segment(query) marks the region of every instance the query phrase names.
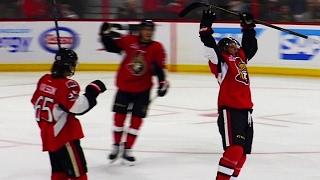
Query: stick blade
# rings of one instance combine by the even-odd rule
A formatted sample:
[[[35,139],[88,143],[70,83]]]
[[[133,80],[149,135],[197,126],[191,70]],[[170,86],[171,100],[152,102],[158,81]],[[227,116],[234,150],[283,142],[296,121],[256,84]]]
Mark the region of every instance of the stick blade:
[[[187,6],[178,14],[180,18],[181,17],[185,17],[188,13],[197,8],[203,7],[207,7],[209,5],[199,2],[194,2],[192,3]]]

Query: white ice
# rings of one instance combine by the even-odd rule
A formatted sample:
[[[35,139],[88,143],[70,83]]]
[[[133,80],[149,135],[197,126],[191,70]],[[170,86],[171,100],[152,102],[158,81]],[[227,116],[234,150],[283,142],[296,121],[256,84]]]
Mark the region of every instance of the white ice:
[[[86,137],[82,141],[89,169],[89,179],[94,180],[214,180],[219,159],[222,152],[221,142],[216,123],[216,103],[218,86],[212,75],[180,74],[170,74],[171,89],[166,97],[156,99],[150,106],[149,117],[145,119],[140,135],[136,144],[134,153],[138,159],[136,165],[131,167],[124,166],[119,163],[110,165],[106,157],[111,147],[112,139],[111,131],[112,119],[111,107],[115,93],[114,80],[114,73],[79,73],[74,78],[79,81],[82,87],[96,79],[101,79],[108,85],[108,91],[99,97],[97,107],[86,115],[80,117]],[[320,158],[320,113],[320,80],[315,78],[300,78],[255,76],[251,78],[252,90],[255,107],[254,113],[255,131],[253,154],[249,156],[239,180],[319,180]],[[38,79],[43,73],[0,73],[0,180],[41,180],[50,179],[50,166],[47,153],[42,152],[40,143],[39,130],[33,116],[33,110],[30,99]]]

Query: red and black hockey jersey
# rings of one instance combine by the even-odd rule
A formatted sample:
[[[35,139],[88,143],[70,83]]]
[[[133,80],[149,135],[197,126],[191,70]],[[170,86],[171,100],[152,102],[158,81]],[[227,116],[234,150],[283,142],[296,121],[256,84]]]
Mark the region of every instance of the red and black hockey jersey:
[[[138,35],[124,35],[117,39],[112,39],[105,35],[102,39],[104,45],[109,52],[118,52],[116,53],[124,52],[124,58],[120,65],[118,70],[116,84],[119,89],[126,92],[141,92],[150,89],[152,86],[153,66],[164,70],[166,57],[165,51],[161,43],[156,41],[153,41],[149,43],[141,43]]]
[[[209,60],[209,64],[211,71],[215,76],[219,83],[220,87],[218,99],[218,107],[220,108],[227,107],[239,109],[252,109],[253,105],[251,97],[250,85],[250,81],[248,72],[247,67],[248,60],[253,57],[257,50],[257,42],[255,36],[255,32],[253,29],[244,31],[244,34],[242,40],[242,46],[244,47],[239,47],[237,54],[234,56],[225,52],[219,50],[212,36],[208,37],[201,37],[201,39],[204,43],[206,48],[206,56]]]
[[[86,112],[90,108],[88,100],[84,95],[79,95],[80,88],[77,82],[73,80],[66,78],[53,78],[50,74],[46,74],[38,81],[37,88],[32,97],[31,101],[34,106],[36,120],[37,120],[40,130],[41,137],[43,145],[43,151],[54,151],[58,149],[68,142],[74,140],[83,138],[84,136],[79,120],[75,116],[75,114]]]

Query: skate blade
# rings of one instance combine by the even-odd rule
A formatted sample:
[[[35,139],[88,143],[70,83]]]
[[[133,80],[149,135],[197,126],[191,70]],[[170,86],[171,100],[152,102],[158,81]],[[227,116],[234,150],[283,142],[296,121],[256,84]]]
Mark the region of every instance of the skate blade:
[[[124,159],[122,159],[121,164],[125,166],[135,166],[135,162],[128,161]]]
[[[114,164],[118,159],[119,158],[115,158],[117,159],[109,160],[109,164]]]
[[[112,159],[112,160],[107,157],[108,161],[109,159],[109,164],[114,164],[119,158],[119,156],[118,156],[114,159]]]

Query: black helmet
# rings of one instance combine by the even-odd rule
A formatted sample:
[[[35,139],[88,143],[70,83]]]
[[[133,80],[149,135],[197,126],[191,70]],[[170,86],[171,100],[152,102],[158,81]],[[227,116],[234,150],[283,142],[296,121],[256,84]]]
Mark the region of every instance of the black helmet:
[[[59,49],[55,56],[55,61],[53,65],[51,70],[52,76],[56,77],[60,77],[71,76],[74,74],[76,65],[77,65],[78,56],[77,55],[73,50],[65,48],[60,48],[62,49]]]
[[[149,27],[153,29],[154,31],[155,27],[155,23],[151,20],[143,20],[141,21],[139,27],[140,25],[140,29],[142,29],[146,27]]]
[[[236,46],[240,46],[240,43],[235,39],[231,37],[227,37],[229,38],[223,38],[218,42],[218,46],[221,52],[222,51],[226,51],[229,45],[232,44],[232,43],[238,45]]]

